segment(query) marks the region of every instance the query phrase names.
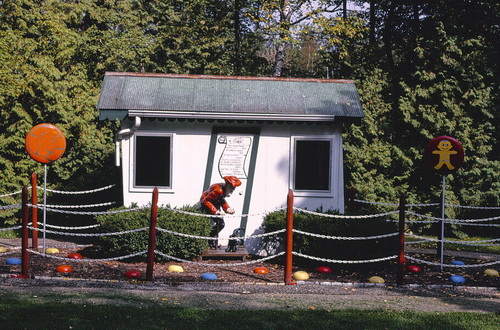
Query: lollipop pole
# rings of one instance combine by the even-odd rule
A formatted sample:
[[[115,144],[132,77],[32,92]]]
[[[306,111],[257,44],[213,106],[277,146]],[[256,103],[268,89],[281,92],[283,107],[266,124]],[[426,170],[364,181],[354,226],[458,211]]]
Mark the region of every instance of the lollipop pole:
[[[439,236],[439,244],[440,266],[440,270],[443,271],[444,248],[444,233],[445,227],[444,229],[445,211],[445,195],[446,177],[444,174],[442,177],[442,186],[441,207],[441,224]]]
[[[44,182],[43,209],[43,252],[45,255],[46,247],[46,215],[47,191],[46,187],[47,177],[47,166],[48,165],[44,164]]]

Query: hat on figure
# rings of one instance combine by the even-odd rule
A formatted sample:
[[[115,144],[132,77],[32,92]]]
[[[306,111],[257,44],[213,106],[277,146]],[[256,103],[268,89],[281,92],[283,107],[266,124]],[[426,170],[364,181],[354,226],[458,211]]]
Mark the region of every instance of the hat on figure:
[[[233,176],[225,176],[224,179],[226,183],[234,187],[237,187],[241,185],[241,182],[237,177]]]

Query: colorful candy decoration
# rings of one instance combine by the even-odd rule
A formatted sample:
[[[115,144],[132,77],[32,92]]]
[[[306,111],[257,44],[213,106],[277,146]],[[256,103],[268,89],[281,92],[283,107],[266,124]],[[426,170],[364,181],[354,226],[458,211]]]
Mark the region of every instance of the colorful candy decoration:
[[[421,272],[421,268],[419,266],[411,265],[407,267],[407,270],[412,273],[419,273]]]
[[[267,268],[265,267],[257,267],[253,269],[254,273],[263,274],[268,274],[269,272]]]
[[[13,258],[9,258],[6,260],[6,264],[11,265],[20,265],[22,263],[20,258],[11,257]]]
[[[486,276],[498,277],[500,276],[498,271],[494,269],[487,269],[483,271]]]
[[[77,253],[72,253],[68,255],[68,258],[73,259],[81,259],[83,258],[81,254]]]
[[[202,279],[209,280],[216,280],[218,279],[217,275],[216,275],[213,273],[203,273],[201,277]]]
[[[385,283],[385,280],[381,277],[377,276],[373,276],[369,278],[369,282],[372,283]]]
[[[45,251],[45,253],[50,254],[55,254],[61,252],[56,248],[47,248]]]
[[[293,278],[296,280],[305,280],[309,279],[309,276],[307,272],[303,271],[297,271],[293,274]]]
[[[0,247],[0,253],[4,253],[8,251],[7,250],[5,247],[1,246]]]
[[[331,273],[333,272],[332,268],[325,266],[320,266],[316,268],[316,271],[320,273]]]
[[[10,274],[10,278],[21,278],[26,279],[30,277],[24,275],[18,274],[14,275],[13,273],[11,276]]]
[[[64,135],[59,128],[51,124],[44,123],[34,126],[28,133],[25,140],[25,148],[31,158],[38,162],[46,164],[56,161],[62,156],[66,148],[66,140]]]
[[[462,284],[466,282],[465,278],[463,276],[457,275],[453,275],[451,276],[450,277],[450,281],[455,284]]]
[[[173,272],[184,272],[184,270],[182,266],[178,265],[171,265],[168,267],[168,271]]]
[[[67,265],[61,265],[56,268],[57,273],[58,272],[61,273],[65,273],[65,274],[69,273],[73,271],[73,268],[71,266]]]
[[[451,264],[454,265],[464,265],[466,264],[462,261],[456,260],[451,261]]]
[[[141,274],[140,272],[135,270],[130,270],[132,271],[128,271],[125,273],[125,277],[130,278],[128,279],[133,279],[140,278]]]

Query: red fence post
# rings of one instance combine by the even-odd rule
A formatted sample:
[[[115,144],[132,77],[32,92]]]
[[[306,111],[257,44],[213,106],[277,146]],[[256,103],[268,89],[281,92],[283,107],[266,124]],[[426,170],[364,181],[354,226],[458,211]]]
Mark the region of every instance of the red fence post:
[[[287,202],[286,235],[286,241],[285,264],[285,268],[284,279],[285,285],[289,285],[296,284],[292,282],[292,266],[293,264],[292,259],[293,253],[292,255],[293,245],[293,209],[294,197],[292,189],[290,189],[287,198]]]
[[[400,197],[399,210],[399,250],[398,263],[397,282],[398,286],[403,284],[405,270],[405,264],[406,260],[404,255],[405,235],[405,220],[406,200],[406,196],[402,193]]]
[[[32,231],[32,248],[37,249],[38,249],[38,219],[37,196],[37,176],[35,172],[33,172],[31,178],[31,185],[32,189],[31,204],[32,204],[31,217],[32,227],[34,228]]]
[[[347,202],[347,206],[348,212],[352,213],[350,214],[355,214],[356,208],[356,204],[354,200],[356,196],[356,189],[355,187],[351,187],[347,189],[347,193],[348,197]]]
[[[27,187],[25,186],[22,190],[22,244],[21,261],[22,265],[21,270],[21,275],[28,277],[29,262],[28,245],[29,240],[28,235],[29,231],[28,230],[29,210],[28,205],[28,200],[29,200]]]
[[[146,280],[151,282],[153,279],[154,257],[155,251],[156,235],[156,231],[158,208],[158,189],[156,186],[153,191],[152,197],[151,216],[150,221],[149,240],[147,261],[147,265]]]

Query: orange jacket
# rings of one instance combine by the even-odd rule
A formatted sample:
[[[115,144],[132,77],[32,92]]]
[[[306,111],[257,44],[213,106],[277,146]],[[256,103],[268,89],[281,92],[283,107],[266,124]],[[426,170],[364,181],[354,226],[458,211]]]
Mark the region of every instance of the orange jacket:
[[[224,197],[225,193],[225,187],[224,183],[218,183],[210,186],[209,189],[203,192],[201,197],[200,202],[203,208],[205,208],[213,214],[215,215],[221,208],[221,206],[225,213],[229,207],[230,207]]]

